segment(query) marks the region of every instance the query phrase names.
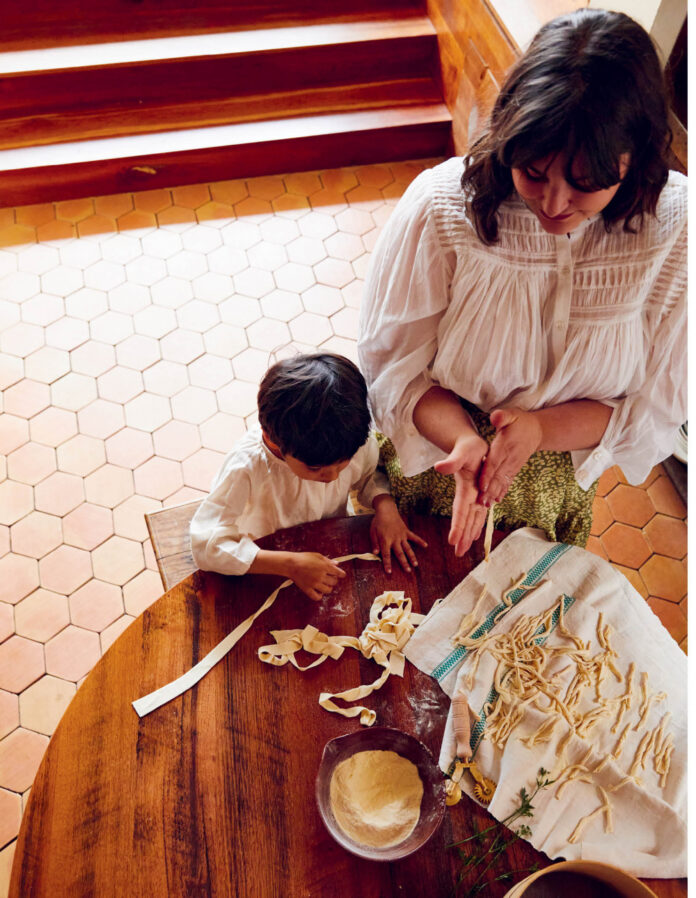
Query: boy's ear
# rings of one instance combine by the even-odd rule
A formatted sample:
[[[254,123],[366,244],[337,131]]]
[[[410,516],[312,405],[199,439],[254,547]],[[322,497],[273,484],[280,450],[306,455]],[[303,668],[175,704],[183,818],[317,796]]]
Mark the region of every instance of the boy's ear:
[[[275,455],[280,458],[284,458],[284,454],[281,450],[279,446],[270,439],[265,430],[264,431],[262,427],[262,438],[264,442],[270,451]]]

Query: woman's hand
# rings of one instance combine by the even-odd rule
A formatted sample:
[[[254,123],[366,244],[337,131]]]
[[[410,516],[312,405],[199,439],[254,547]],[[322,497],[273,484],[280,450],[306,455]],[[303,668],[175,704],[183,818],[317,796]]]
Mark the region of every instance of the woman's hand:
[[[488,449],[486,441],[476,434],[468,432],[457,439],[453,448],[446,459],[435,464],[435,469],[441,474],[453,474],[455,481],[455,496],[452,509],[452,520],[448,542],[454,546],[456,555],[461,556],[469,549],[474,540],[478,538],[485,522],[486,510],[478,501],[478,483],[482,464]]]
[[[539,449],[542,439],[542,426],[535,413],[516,408],[495,409],[490,415],[490,420],[497,432],[491,444],[479,478],[478,502],[487,507],[502,500],[514,478],[533,453]]]
[[[391,555],[392,551],[405,571],[410,572],[412,568],[419,565],[410,542],[414,542],[425,548],[427,544],[422,538],[409,529],[400,514],[392,497],[387,494],[381,494],[375,497],[373,504],[375,514],[371,523],[370,531],[374,554],[381,556],[385,572],[390,575],[392,568]]]

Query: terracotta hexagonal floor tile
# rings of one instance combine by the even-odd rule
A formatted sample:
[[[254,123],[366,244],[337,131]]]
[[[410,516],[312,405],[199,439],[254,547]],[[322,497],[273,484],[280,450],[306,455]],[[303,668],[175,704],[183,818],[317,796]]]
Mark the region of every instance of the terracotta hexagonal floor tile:
[[[39,443],[27,442],[10,454],[7,459],[7,476],[13,480],[32,485],[36,484],[56,470],[56,454],[53,449]]]
[[[10,552],[10,544],[9,527],[5,525],[0,525],[0,557],[1,557]],[[0,460],[0,475],[3,471],[3,462]]]
[[[275,290],[260,299],[260,304],[264,317],[286,322],[295,317],[303,311],[302,301],[297,294],[281,290]],[[209,345],[209,338],[213,332],[209,331],[204,338],[209,351],[218,351]],[[246,341],[243,345],[239,346],[235,351],[239,351],[245,347]],[[230,358],[236,353],[232,352],[228,354]],[[222,325],[219,327],[228,327],[228,325]]]
[[[248,297],[258,299],[266,295],[278,286],[284,289],[293,289],[287,287],[278,276],[279,272],[276,272],[274,282],[274,277],[270,272],[257,268],[249,267],[233,276],[233,280],[235,292]],[[313,282],[312,278],[309,283]]]
[[[145,309],[150,305],[150,294],[146,286],[128,282],[119,285],[109,291],[108,296],[109,305],[113,313],[123,313],[118,316],[119,329],[115,332],[111,342],[117,343],[126,338],[133,333],[133,325],[132,316],[136,313]]]
[[[61,679],[46,675],[23,692],[19,699],[19,713],[22,727],[47,736],[51,736],[76,691],[75,684]]]
[[[357,345],[356,341],[340,337],[334,335],[319,345],[318,350],[325,352],[332,352],[349,358],[355,365],[359,367],[359,362],[357,352]]]
[[[286,323],[272,319],[263,318],[246,327],[246,332],[250,347],[270,352],[280,346],[288,343],[291,339],[290,331]]]
[[[208,449],[200,449],[182,463],[184,485],[205,491],[209,491],[215,476],[221,467],[226,454]]]
[[[176,310],[176,316],[180,326],[185,329],[201,334],[220,323],[220,317],[217,306],[213,303],[200,299],[192,299]],[[228,293],[232,292],[230,288]]]
[[[72,350],[87,340],[90,335],[90,329],[88,323],[79,319],[64,316],[46,327],[45,332],[46,344],[68,351]]]
[[[174,362],[178,362],[184,365],[188,364],[203,354],[205,348],[201,334],[179,328],[160,340],[160,347],[163,359]]]
[[[375,227],[375,221],[372,215],[366,211],[354,208],[348,208],[336,215],[335,219],[338,226],[342,232],[358,236],[368,233]]]
[[[205,301],[213,305],[218,302],[225,299],[231,295],[233,291],[232,284],[229,277],[218,273],[208,272],[199,276],[192,281],[192,286],[195,297],[200,301]],[[179,314],[183,313],[188,307],[188,303],[179,310]],[[190,325],[184,322],[184,326],[190,326]],[[201,330],[201,328],[190,328],[192,329]]]
[[[39,349],[43,346],[43,328],[37,325],[24,322],[21,322],[0,332],[0,351],[19,357],[25,358]]]
[[[655,509],[650,498],[645,490],[625,484],[619,484],[606,496],[606,501],[615,520],[637,527],[643,527],[655,513]]]
[[[138,312],[134,316],[134,324],[136,333],[156,339],[159,339],[171,332],[177,327],[177,323],[176,316],[173,310],[153,305],[151,305],[146,308]]]
[[[657,615],[662,623],[676,642],[681,642],[687,635],[687,621],[679,605],[669,601],[654,597],[650,597],[647,602],[651,608]]]
[[[121,430],[106,440],[105,445],[107,459],[111,464],[125,468],[133,468],[144,462],[154,454],[153,443],[151,435],[141,430],[126,427]]]
[[[129,581],[145,567],[141,544],[133,540],[117,536],[113,536],[92,552],[92,560],[95,576],[99,579],[120,586]]]
[[[211,198],[208,186],[204,184],[192,184],[174,188],[171,191],[174,204],[181,207],[195,209],[210,201]]]
[[[37,642],[45,642],[59,632],[70,623],[67,597],[63,595],[41,588],[34,591],[15,606],[15,618],[17,634]]]
[[[122,428],[125,423],[125,417],[123,409],[120,404],[103,399],[98,399],[79,411],[77,416],[79,429],[84,434],[100,439],[105,439]],[[109,377],[109,373],[104,377]]]
[[[317,283],[335,287],[340,289],[346,286],[355,278],[355,273],[350,263],[343,260],[328,258],[316,264],[313,268]]]
[[[26,376],[36,381],[49,385],[70,371],[70,356],[67,351],[53,347],[43,347],[30,355],[25,361]]]
[[[235,375],[240,381],[248,382],[258,384],[265,373],[269,366],[269,352],[252,348],[248,348],[240,353],[232,359],[232,364]],[[222,406],[218,392],[218,404],[222,410]],[[231,384],[222,389],[227,389]]]
[[[649,595],[649,592],[639,572],[639,571],[614,563],[611,565],[627,578],[631,584],[643,598],[647,599]]]
[[[161,259],[165,259],[173,255],[182,250],[183,246],[180,235],[173,232],[158,229],[150,232],[142,238],[142,247],[146,254]]]
[[[279,244],[260,243],[246,251],[247,263],[240,271],[250,265],[255,268],[262,269],[271,272],[275,271],[280,268],[288,262],[288,252],[286,252],[286,248]],[[326,253],[321,244],[321,252],[319,259],[324,258]],[[233,272],[234,275],[239,272]]]
[[[88,341],[70,352],[70,363],[73,371],[92,377],[98,377],[115,366],[115,350],[111,345],[93,340]]]
[[[70,372],[52,384],[51,388],[52,405],[76,412],[97,398],[97,388],[94,378],[81,374]]]
[[[17,553],[39,559],[53,550],[62,542],[61,518],[40,512],[32,512],[12,526],[11,531],[12,550]]]
[[[55,448],[77,433],[78,427],[76,414],[66,410],[54,408],[48,408],[30,420],[29,425],[32,440]]]
[[[236,295],[222,302],[219,307],[220,316],[225,323],[240,327],[245,327],[262,317],[261,305],[259,300],[254,298],[240,295]]]
[[[9,553],[0,559],[0,600],[14,605],[39,586],[39,573],[37,560],[13,553]]]
[[[19,358],[7,355],[0,355],[0,390],[4,390],[8,387],[22,379],[24,375],[24,362]]]
[[[74,222],[78,222],[88,217],[94,213],[94,204],[92,199],[79,199],[75,200],[70,200],[57,203],[55,207],[56,211],[56,217]]]
[[[170,276],[179,277],[189,280],[199,275],[204,274],[207,270],[207,264],[205,254],[183,250],[168,258],[165,263],[167,272]]]
[[[276,215],[294,220],[300,217],[308,212],[311,207],[307,198],[285,193],[271,201],[273,211]]]
[[[138,371],[119,366],[115,366],[97,378],[99,395],[105,400],[115,403],[122,403],[127,402],[142,393],[144,389],[143,375]],[[119,421],[125,420],[122,411]]]
[[[39,643],[14,634],[0,645],[0,688],[13,693],[20,693],[44,674],[44,655],[43,646]]]
[[[344,308],[332,315],[330,321],[335,334],[346,339],[357,340],[358,334],[358,310],[350,308]]]
[[[596,495],[598,496],[605,497],[619,482],[617,471],[617,468],[613,467],[604,472],[600,477]]]
[[[382,188],[393,182],[393,175],[389,165],[373,164],[356,168],[355,173],[360,183],[365,186],[378,188]]]
[[[63,516],[79,505],[84,499],[83,483],[80,477],[63,472],[58,471],[39,483],[34,489],[35,505],[37,510],[44,511],[48,513]]]
[[[26,419],[22,417],[6,413],[0,416],[0,454],[7,455],[27,442],[29,438],[29,426]]]
[[[685,521],[657,513],[642,530],[649,544],[655,553],[678,559],[685,557],[687,553],[688,545],[687,539],[688,535],[687,525]]]
[[[110,310],[94,319],[89,326],[90,335],[93,340],[113,345],[133,334],[133,327],[132,320],[129,314],[124,314],[114,310]]]
[[[245,423],[242,418],[220,412],[199,426],[201,443],[203,447],[225,453],[229,452],[234,444],[246,431]]]
[[[313,265],[326,258],[327,254],[334,255],[334,248],[329,242],[341,237],[337,232],[323,241],[319,238],[302,235],[286,245],[287,258],[292,262],[309,266]],[[265,251],[265,246],[261,245],[255,248],[260,254]],[[364,251],[361,246],[360,252]]]
[[[638,569],[650,557],[651,551],[640,530],[621,523],[613,523],[601,536],[602,543],[611,561],[629,568]]]
[[[64,544],[45,557],[39,562],[40,578],[43,587],[58,593],[69,594],[91,578],[92,572],[89,552]]]
[[[250,263],[245,250],[240,249],[229,246],[224,246],[207,254],[208,266],[211,272],[222,275],[231,276],[243,271]]]
[[[686,508],[680,497],[668,476],[661,474],[653,483],[648,486],[647,491],[657,511],[663,514],[683,519],[686,515]]]
[[[18,695],[4,690],[0,690],[0,740],[19,726],[19,710]]]
[[[126,280],[125,270],[122,265],[112,262],[102,260],[84,269],[84,278],[86,286],[92,287],[108,291],[112,290]]]
[[[243,419],[256,410],[257,401],[258,383],[236,380],[217,391],[217,401],[221,412],[228,413]]]
[[[80,628],[71,624],[46,643],[44,648],[46,660],[46,672],[61,679],[76,682],[93,668],[100,656],[100,641],[97,633]]]
[[[18,303],[23,301],[41,292],[39,276],[31,273],[21,272],[10,272],[0,279],[0,295],[12,298],[13,302]],[[15,318],[14,316],[12,324],[20,319],[18,311]]]
[[[84,502],[63,518],[63,531],[65,543],[83,549],[92,550],[114,533],[112,514],[111,510],[105,507]]]
[[[87,501],[97,505],[102,505],[108,508],[112,508],[127,499],[134,491],[132,474],[130,470],[110,464],[106,464],[85,478],[84,483],[86,497]]]
[[[240,179],[234,179],[232,180],[219,181],[209,185],[212,198],[216,201],[224,204],[233,205],[248,196],[248,192],[245,181]]]
[[[116,355],[118,363],[124,367],[142,371],[159,360],[160,356],[158,341],[150,337],[134,334],[116,345]]]
[[[335,169],[328,169],[320,171],[319,175],[324,188],[333,190],[337,192],[344,193],[358,185],[358,181],[355,171],[349,168],[339,168]]]
[[[83,287],[65,298],[65,305],[66,313],[72,317],[87,321],[94,319],[108,310],[108,303],[107,294],[101,290],[96,290],[90,287]]]
[[[22,792],[31,787],[48,742],[48,737],[20,727],[7,736],[0,744],[0,786],[15,792]]]
[[[130,426],[150,433],[173,418],[168,398],[148,393],[143,393],[124,405],[124,409],[127,423]]]
[[[193,292],[190,281],[183,278],[169,276],[155,284],[150,289],[150,293],[153,301],[157,306],[164,307],[170,310],[174,310],[193,298]]]
[[[688,586],[687,577],[687,567],[685,562],[659,555],[653,555],[640,567],[640,573],[651,595],[655,597],[668,600],[677,603],[686,595]]]
[[[158,213],[172,204],[172,200],[170,192],[164,189],[151,189],[153,190],[141,191],[133,194],[133,199],[135,207],[140,210],[151,213]]]
[[[184,389],[189,384],[186,366],[176,362],[164,360],[157,362],[142,374],[148,392],[166,397],[170,397]]]
[[[83,434],[78,435],[63,443],[57,450],[58,466],[60,470],[84,477],[104,464],[106,460],[103,441]]]
[[[137,468],[134,472],[135,483],[138,494],[160,500],[164,499],[183,485],[183,478],[181,466],[178,462],[162,458],[154,457]]]
[[[159,456],[176,461],[182,461],[202,446],[199,434],[199,428],[192,424],[181,421],[171,421],[153,433],[155,452]]]
[[[117,620],[100,633],[101,650],[104,654],[107,650],[134,620],[135,618],[125,613]]]
[[[193,210],[184,208],[179,206],[171,206],[157,213],[156,218],[159,228],[164,228],[181,234],[196,223],[196,215]]]
[[[123,586],[123,595],[126,612],[134,617],[138,616],[158,598],[163,594],[164,589],[159,574],[150,570],[145,570]]]
[[[102,257],[108,261],[124,264],[134,259],[142,253],[142,249],[141,244],[137,237],[124,234],[121,233],[100,242],[101,244]]]
[[[0,643],[4,642],[7,639],[15,632],[14,614],[12,605],[6,602],[0,602]]]
[[[124,610],[121,590],[119,586],[96,579],[92,579],[69,597],[70,616],[73,624],[82,628],[99,632],[105,628],[123,614]]]
[[[3,395],[5,413],[9,415],[28,419],[42,411],[50,405],[50,390],[48,385],[31,380],[25,378],[9,387]]]
[[[171,398],[171,404],[173,415],[176,419],[195,424],[200,424],[218,411],[215,395],[212,390],[189,386]]]
[[[22,813],[21,800],[20,795],[12,791],[0,788],[0,846],[5,846],[17,837],[20,825]],[[9,874],[5,886],[4,894],[9,893]]]
[[[207,354],[192,362],[188,367],[188,376],[192,386],[214,390],[218,389],[233,379],[233,372],[229,359]]]
[[[141,541],[149,537],[144,515],[152,512],[161,508],[161,501],[138,495],[134,495],[115,508],[113,512],[115,535],[122,536]]]
[[[317,284],[302,294],[302,303],[307,312],[329,317],[344,307],[344,303],[343,294],[337,288],[324,285]]]
[[[605,499],[596,495],[593,505],[593,517],[592,521],[591,534],[595,536],[601,535],[610,525],[613,521],[613,517]]]
[[[313,346],[318,346],[334,334],[327,316],[305,312],[291,321],[289,325],[293,340]],[[237,358],[232,363],[236,366]]]
[[[339,230],[334,217],[321,211],[314,210],[301,218],[297,223],[301,235],[304,236],[321,240],[329,236]]]
[[[207,491],[203,491],[190,487],[185,486],[176,492],[163,501],[163,507],[171,507],[203,499],[207,495]],[[154,571],[158,571],[158,568],[152,547],[151,542],[148,540],[143,542],[143,550],[147,568]]]
[[[302,172],[284,176],[283,180],[288,193],[304,196],[309,196],[321,189],[322,185],[317,173],[313,172]]]
[[[59,253],[62,263],[72,268],[77,268],[83,270],[98,262],[101,257],[100,247],[96,241],[78,240],[75,240],[61,244],[59,248]]]
[[[351,264],[355,277],[363,280],[366,278],[369,267],[370,256],[366,251],[363,255],[356,259]]]
[[[300,264],[296,262],[289,262],[282,266],[274,273],[274,277],[277,287],[290,292],[301,293],[307,290],[315,284],[317,280],[315,276],[313,268],[307,264]],[[322,261],[316,265],[324,264]],[[324,260],[325,263],[331,260]]]

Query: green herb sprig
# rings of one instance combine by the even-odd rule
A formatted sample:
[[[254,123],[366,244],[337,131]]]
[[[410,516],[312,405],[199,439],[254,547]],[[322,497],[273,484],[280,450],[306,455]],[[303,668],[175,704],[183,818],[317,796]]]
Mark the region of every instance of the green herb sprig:
[[[519,791],[520,803],[507,817],[480,831],[474,822],[474,834],[467,838],[451,844],[448,848],[456,848],[463,865],[456,882],[452,894],[464,898],[471,898],[484,890],[491,882],[508,881],[515,875],[535,872],[540,866],[536,863],[524,869],[503,871],[489,881],[483,881],[483,877],[492,868],[508,848],[521,838],[528,838],[532,835],[530,827],[526,824],[522,824],[515,830],[511,830],[511,825],[521,818],[532,818],[534,814],[533,800],[539,791],[554,783],[556,779],[549,779],[549,772],[542,767],[538,771],[534,790],[530,796],[524,786]],[[459,846],[474,841],[478,850],[471,855]],[[488,834],[490,834],[488,844],[486,844]]]

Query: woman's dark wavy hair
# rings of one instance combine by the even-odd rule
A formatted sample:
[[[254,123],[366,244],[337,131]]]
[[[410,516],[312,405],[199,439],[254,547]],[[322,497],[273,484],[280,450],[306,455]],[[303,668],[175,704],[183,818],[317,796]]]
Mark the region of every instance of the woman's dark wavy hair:
[[[284,455],[289,454],[310,467],[325,466],[350,459],[368,439],[371,420],[364,377],[354,363],[341,355],[329,353],[299,354],[276,363],[263,375],[258,394],[258,411],[261,427]]]
[[[575,189],[596,190],[610,187],[620,181],[619,162],[622,153],[630,154],[630,166],[615,196],[602,213],[606,229],[623,218],[623,230],[634,232],[641,227],[645,213],[654,214],[660,193],[668,178],[666,155],[672,137],[668,122],[667,88],[656,50],[644,29],[625,14],[601,10],[583,9],[554,19],[542,27],[521,59],[511,69],[496,101],[485,133],[476,141],[466,159],[462,185],[467,196],[467,207],[481,240],[488,245],[498,241],[498,208],[513,192],[511,168],[522,168],[553,153],[567,152],[565,178]],[[580,155],[583,178],[580,185],[573,178],[573,161]]]

